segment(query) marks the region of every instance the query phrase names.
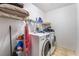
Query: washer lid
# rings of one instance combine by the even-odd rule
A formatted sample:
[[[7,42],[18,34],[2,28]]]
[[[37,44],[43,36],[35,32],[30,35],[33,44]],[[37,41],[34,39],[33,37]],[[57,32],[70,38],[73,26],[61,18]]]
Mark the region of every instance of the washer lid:
[[[45,36],[50,34],[48,33],[36,33],[32,32],[29,34],[36,36]]]

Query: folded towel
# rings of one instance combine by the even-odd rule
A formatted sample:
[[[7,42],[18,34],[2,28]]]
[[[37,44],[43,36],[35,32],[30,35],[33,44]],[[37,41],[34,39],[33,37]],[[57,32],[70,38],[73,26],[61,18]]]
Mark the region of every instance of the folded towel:
[[[25,18],[29,16],[29,12],[25,10],[22,8],[9,4],[0,4],[0,11],[1,11],[7,14],[13,15],[18,17]]]
[[[24,20],[25,18],[20,17],[10,14],[8,14],[4,12],[0,11],[0,17],[5,17],[14,19],[19,20]]]

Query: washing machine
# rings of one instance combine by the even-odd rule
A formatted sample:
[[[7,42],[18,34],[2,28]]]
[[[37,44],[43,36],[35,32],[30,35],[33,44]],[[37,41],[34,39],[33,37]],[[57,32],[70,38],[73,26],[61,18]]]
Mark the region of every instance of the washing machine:
[[[49,32],[50,34],[49,33],[51,45],[51,50],[49,51],[51,55],[53,54],[56,48],[57,42],[56,44],[56,39],[55,32]]]
[[[34,56],[48,56],[46,55],[50,56],[51,55],[50,51],[51,53],[51,49],[52,45],[50,39],[51,39],[50,34],[51,33],[30,33],[31,37],[31,41],[32,45],[31,50],[31,55]]]

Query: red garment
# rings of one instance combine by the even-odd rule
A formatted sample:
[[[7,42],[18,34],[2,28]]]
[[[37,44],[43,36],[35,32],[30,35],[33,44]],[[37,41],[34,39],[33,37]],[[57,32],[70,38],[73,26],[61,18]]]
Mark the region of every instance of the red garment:
[[[30,36],[27,24],[25,27],[25,46],[26,54],[29,55],[30,55],[31,51],[31,43]]]

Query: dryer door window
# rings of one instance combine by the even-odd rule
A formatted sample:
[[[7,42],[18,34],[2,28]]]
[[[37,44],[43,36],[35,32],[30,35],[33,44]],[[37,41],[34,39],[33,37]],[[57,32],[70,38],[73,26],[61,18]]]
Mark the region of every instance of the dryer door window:
[[[46,40],[44,43],[43,47],[41,48],[43,48],[42,53],[43,57],[44,56],[48,55],[48,51],[49,52],[51,48],[51,44],[49,40]]]

